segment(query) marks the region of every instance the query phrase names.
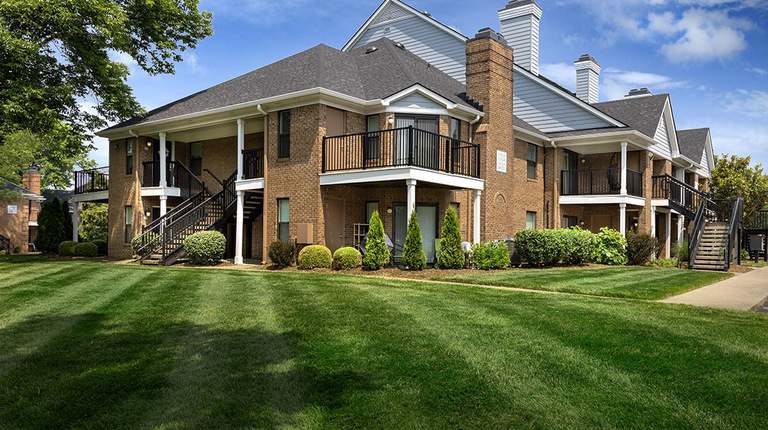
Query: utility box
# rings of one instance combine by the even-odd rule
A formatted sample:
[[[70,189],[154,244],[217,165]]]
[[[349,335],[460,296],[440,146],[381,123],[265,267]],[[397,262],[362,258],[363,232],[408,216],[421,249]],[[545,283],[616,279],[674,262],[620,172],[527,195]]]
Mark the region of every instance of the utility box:
[[[751,235],[750,238],[750,248],[749,246],[750,251],[764,251],[764,236],[762,235]]]
[[[302,244],[313,244],[313,223],[296,223],[297,239],[297,243]]]

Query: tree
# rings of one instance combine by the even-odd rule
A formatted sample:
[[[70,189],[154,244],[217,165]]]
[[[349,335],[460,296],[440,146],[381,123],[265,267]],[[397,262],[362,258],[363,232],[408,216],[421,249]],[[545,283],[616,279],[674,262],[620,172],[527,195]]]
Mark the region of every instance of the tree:
[[[53,200],[43,205],[38,216],[38,229],[36,238],[34,242],[37,249],[46,252],[58,252],[59,244],[68,239],[64,235],[65,231],[62,222],[61,204],[57,196]]]
[[[113,59],[121,55],[133,58],[141,69],[152,75],[174,73],[174,63],[182,60],[182,52],[197,45],[198,41],[212,34],[212,13],[198,10],[198,0],[129,1],[107,0],[56,0],[36,1],[0,0],[0,135],[0,153],[13,133],[25,131],[45,141],[34,157],[45,164],[41,170],[44,177],[43,184],[69,185],[73,168],[78,163],[87,162],[89,131],[105,126],[107,121],[117,121],[140,115],[143,111],[126,82],[130,70],[125,64]],[[95,104],[93,113],[80,108],[86,102]]]
[[[363,258],[363,267],[370,270],[377,270],[387,265],[390,260],[390,253],[386,245],[383,226],[379,216],[378,211],[374,211],[371,218],[368,234],[366,241],[365,248],[366,252]]]
[[[35,163],[35,156],[40,146],[39,140],[31,133],[27,131],[20,131],[9,134],[5,139],[0,138],[0,177],[18,185],[22,184],[22,176],[24,171]],[[23,197],[20,192],[4,189],[0,189],[0,201],[10,202],[19,200]]]
[[[101,203],[84,203],[80,213],[81,220],[80,225],[80,231],[79,236],[82,241],[92,242],[95,240],[108,240],[108,205]]]
[[[73,236],[73,225],[70,210],[69,202],[61,200],[61,216],[62,224],[64,228],[64,233],[66,240],[70,240]]]
[[[465,261],[465,257],[461,245],[461,237],[457,215],[453,208],[449,207],[446,212],[441,233],[442,237],[440,241],[440,250],[438,256],[438,267],[444,269],[460,269],[464,267]]]
[[[768,202],[768,175],[764,174],[762,164],[750,166],[751,157],[740,157],[736,155],[723,154],[715,157],[715,168],[711,173],[711,189],[716,199],[730,199],[740,197],[744,197],[744,225],[749,225],[757,214]]]
[[[417,219],[417,215],[415,211],[413,211],[409,220],[406,238],[403,251],[402,260],[403,264],[411,270],[421,271],[426,266],[426,256],[423,250],[421,231]]]

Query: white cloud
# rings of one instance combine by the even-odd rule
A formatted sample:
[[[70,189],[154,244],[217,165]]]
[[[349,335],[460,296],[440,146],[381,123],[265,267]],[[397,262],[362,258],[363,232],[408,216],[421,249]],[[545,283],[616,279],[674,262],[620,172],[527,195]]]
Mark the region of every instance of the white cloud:
[[[636,71],[626,71],[615,68],[605,68],[601,74],[601,81],[600,92],[604,96],[600,99],[613,100],[621,98],[629,92],[629,90],[636,88],[647,87],[651,92],[656,93],[687,86],[687,82],[683,81],[677,81],[668,76],[652,73]]]
[[[768,70],[756,67],[752,67],[754,68],[747,68],[746,71],[750,72],[755,73],[761,76],[768,76]]]
[[[752,163],[761,163],[765,166],[768,166],[768,124],[736,122],[710,122],[714,152],[719,155],[723,153],[734,154],[738,154],[741,156],[752,156]]]
[[[184,62],[189,68],[192,73],[199,74],[207,74],[207,69],[203,66],[199,64],[197,55],[191,52],[184,55]]]
[[[539,65],[539,70],[541,75],[554,81],[574,92],[576,88],[576,73],[573,63],[543,63]]]
[[[662,45],[661,50],[668,60],[675,63],[704,62],[714,60],[731,58],[736,54],[746,49],[747,45],[744,30],[749,30],[753,26],[748,21],[729,17],[725,11],[711,11],[695,8],[684,12],[678,21],[669,11],[663,14],[650,14],[648,29],[666,36],[676,37],[679,33],[683,34],[673,42]]]
[[[730,93],[725,96],[729,103],[725,107],[726,111],[735,113],[749,117],[756,118],[768,121],[768,92],[757,90],[740,90],[735,93]]]

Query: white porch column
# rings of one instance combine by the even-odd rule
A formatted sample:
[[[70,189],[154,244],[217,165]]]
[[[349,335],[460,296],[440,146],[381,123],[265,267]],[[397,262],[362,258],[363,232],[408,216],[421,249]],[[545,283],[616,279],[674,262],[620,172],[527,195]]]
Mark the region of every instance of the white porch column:
[[[73,204],[72,223],[73,227],[72,232],[72,241],[78,242],[79,236],[79,219],[81,207],[82,204],[78,202]]]
[[[651,217],[651,222],[650,226],[651,230],[651,235],[652,237],[656,237],[656,212],[655,207],[652,206],[650,209]]]
[[[238,168],[237,179],[239,180],[243,179],[244,175],[243,161],[244,139],[244,119],[238,119],[237,122],[237,170]]]
[[[669,259],[671,256],[671,212],[667,212],[666,215],[665,239],[665,258]]]
[[[414,179],[406,179],[407,191],[407,217],[410,221],[411,214],[415,211],[416,199],[416,187],[417,181]]]
[[[473,243],[480,243],[480,226],[481,210],[480,204],[481,190],[473,190],[473,237],[472,239]]]
[[[624,237],[626,234],[626,203],[621,203],[619,204],[620,212],[620,232]]]
[[[678,243],[682,242],[684,239],[684,233],[685,217],[681,214],[682,215],[678,215],[677,232],[677,237]]]
[[[160,143],[159,143],[160,177],[159,186],[163,188],[167,187],[167,171],[166,148],[166,132],[159,132]],[[162,209],[164,206],[164,202],[161,201],[161,215],[165,215],[165,211]]]
[[[166,215],[167,211],[167,196],[165,195],[161,195],[160,197],[159,195],[160,203],[160,215],[161,217]]]
[[[237,191],[236,216],[236,227],[235,252],[234,263],[238,265],[243,265],[243,229],[244,207],[244,191]]]
[[[627,142],[621,142],[621,187],[620,194],[625,195],[627,194]]]

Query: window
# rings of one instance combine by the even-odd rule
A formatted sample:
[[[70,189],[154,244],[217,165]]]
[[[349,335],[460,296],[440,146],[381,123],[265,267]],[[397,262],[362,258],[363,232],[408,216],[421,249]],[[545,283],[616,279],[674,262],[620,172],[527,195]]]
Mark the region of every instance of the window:
[[[134,138],[128,138],[125,143],[126,149],[126,174],[129,175],[133,173],[133,156]]]
[[[367,116],[367,121],[366,130],[369,134],[366,135],[364,150],[364,158],[367,160],[380,158],[380,134],[378,133],[379,129],[379,114],[373,115]]]
[[[529,142],[527,145],[527,178],[532,179],[536,179],[537,155],[537,147]]]
[[[537,216],[536,212],[526,212],[526,229],[535,229],[536,227],[536,220]]]
[[[450,131],[450,137],[454,139],[459,139],[460,134],[459,127],[459,122],[456,118],[451,118]]]
[[[578,217],[574,216],[563,216],[562,219],[562,227],[563,229],[567,229],[578,225]]]
[[[289,241],[289,199],[277,199],[278,209],[278,239],[282,241]]]
[[[373,214],[373,212],[378,212],[379,210],[379,202],[377,201],[369,201],[367,202],[366,203],[366,223],[369,223],[371,218]]]
[[[124,237],[124,243],[130,243],[133,236],[132,221],[132,206],[125,206],[125,214]]]
[[[290,158],[290,110],[280,111],[279,114],[278,146],[278,158]]]
[[[198,176],[202,175],[202,142],[191,142],[190,145],[190,171],[194,174]]]

